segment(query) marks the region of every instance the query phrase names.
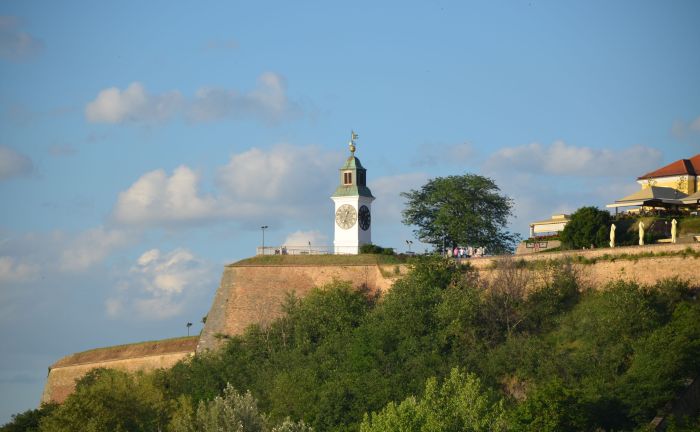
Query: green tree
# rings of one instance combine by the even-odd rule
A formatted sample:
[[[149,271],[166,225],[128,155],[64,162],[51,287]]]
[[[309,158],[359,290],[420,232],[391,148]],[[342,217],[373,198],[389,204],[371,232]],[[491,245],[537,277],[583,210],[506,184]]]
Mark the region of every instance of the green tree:
[[[453,368],[450,374],[440,386],[434,377],[427,380],[424,393],[420,401],[411,395],[398,405],[391,402],[380,412],[365,416],[360,428],[360,432],[404,432],[423,431],[427,432],[496,431],[507,431],[503,401],[489,390],[483,387],[476,375],[463,373],[457,368]]]
[[[509,218],[512,214],[513,203],[511,199],[501,194],[500,190],[493,180],[479,175],[466,174],[461,176],[439,177],[428,181],[421,189],[401,193],[401,196],[407,199],[406,206],[402,213],[404,224],[416,226],[414,232],[421,241],[432,244],[438,249],[445,245],[449,247],[460,245],[470,245],[476,247],[483,247],[493,253],[511,250],[520,236],[504,230]]]
[[[303,421],[295,422],[287,418],[277,426],[270,428],[267,419],[258,409],[257,402],[250,392],[243,394],[238,393],[233,386],[228,383],[222,395],[216,397],[210,401],[200,401],[196,410],[192,406],[191,400],[184,396],[179,398],[176,403],[177,407],[172,417],[168,430],[172,432],[217,432],[221,431],[234,432],[313,432]]]
[[[40,408],[25,411],[25,412],[13,415],[11,421],[3,426],[0,427],[0,432],[35,432],[39,430],[39,426],[41,419],[51,414],[58,406],[58,404],[52,403],[47,404],[42,404]]]
[[[124,372],[112,369],[96,369],[87,374],[76,386],[76,391],[48,416],[40,420],[41,431],[52,432],[61,432],[84,431],[88,432],[109,431],[120,432],[159,431],[166,424],[169,411],[168,403],[148,375],[130,375]]]
[[[610,213],[592,206],[579,208],[571,215],[571,219],[566,225],[560,236],[562,242],[567,248],[579,249],[585,247],[587,248],[594,244],[597,247],[605,247],[609,241],[609,232],[611,221]]]
[[[511,417],[512,428],[518,431],[549,432],[583,430],[589,430],[589,423],[584,405],[576,392],[566,388],[560,380],[555,378],[532,390],[525,401],[517,406]]]
[[[623,379],[621,391],[625,400],[630,407],[632,415],[640,420],[647,419],[668,400],[672,400],[679,390],[684,387],[684,381],[689,378],[697,377],[700,372],[700,304],[681,303],[675,310],[669,323],[637,342],[632,362]]]

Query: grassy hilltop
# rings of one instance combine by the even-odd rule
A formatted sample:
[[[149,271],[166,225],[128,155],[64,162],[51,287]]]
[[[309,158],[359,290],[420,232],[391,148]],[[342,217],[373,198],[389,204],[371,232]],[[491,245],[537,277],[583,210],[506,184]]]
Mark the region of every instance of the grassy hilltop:
[[[370,254],[343,255],[326,254],[322,255],[260,255],[244,259],[229,265],[234,266],[247,266],[262,265],[266,266],[275,265],[312,265],[325,266],[348,265],[366,265],[399,264],[408,262],[412,257],[404,255]]]

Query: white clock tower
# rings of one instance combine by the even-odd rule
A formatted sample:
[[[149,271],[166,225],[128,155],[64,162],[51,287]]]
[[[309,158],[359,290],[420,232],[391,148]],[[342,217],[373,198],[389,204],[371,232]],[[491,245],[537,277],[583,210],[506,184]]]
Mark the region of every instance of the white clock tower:
[[[352,131],[349,146],[351,154],[340,169],[340,184],[331,198],[335,204],[334,254],[358,254],[361,245],[371,243],[371,203],[375,199],[366,185],[366,170],[362,165],[360,161],[354,154],[356,149],[355,140],[359,137]]]

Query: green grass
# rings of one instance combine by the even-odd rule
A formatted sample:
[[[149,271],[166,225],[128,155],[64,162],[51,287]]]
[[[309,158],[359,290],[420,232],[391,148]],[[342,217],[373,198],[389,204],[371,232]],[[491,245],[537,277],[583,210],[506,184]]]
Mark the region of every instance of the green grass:
[[[690,234],[700,234],[700,217],[687,217],[679,220],[679,234],[683,235]]]
[[[342,265],[374,265],[401,264],[409,262],[412,258],[404,255],[358,254],[360,255],[337,255],[329,254],[327,255],[272,255],[258,256],[247,258],[230,265],[233,266],[251,266],[260,265],[264,266],[285,265],[317,265],[321,266]]]
[[[530,261],[521,259],[516,262],[517,267],[533,269],[552,264],[556,264],[573,263],[585,265],[592,265],[598,262],[625,260],[626,261],[637,261],[641,259],[665,257],[700,258],[700,251],[688,247],[684,250],[678,251],[646,252],[637,253],[607,254],[596,257],[587,257],[579,255],[560,258],[541,260],[534,260]],[[495,261],[489,268],[495,268],[499,265]]]
[[[180,340],[185,340],[199,338],[198,333],[197,335],[177,337],[164,339],[146,341],[130,343],[126,344],[95,348],[84,351],[79,352],[73,354],[80,354],[80,355],[99,352],[104,351],[112,351],[131,347],[135,347],[141,345],[146,345],[155,343],[174,342]]]

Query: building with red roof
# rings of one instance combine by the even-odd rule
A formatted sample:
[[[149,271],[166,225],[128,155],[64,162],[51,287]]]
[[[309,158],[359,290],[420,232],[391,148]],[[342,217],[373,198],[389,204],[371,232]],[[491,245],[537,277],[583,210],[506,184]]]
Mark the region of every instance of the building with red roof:
[[[688,159],[680,159],[658,169],[645,174],[637,178],[637,182],[641,185],[641,190],[606,206],[612,208],[636,206],[649,209],[668,208],[688,208],[696,210],[700,207],[700,153]]]

